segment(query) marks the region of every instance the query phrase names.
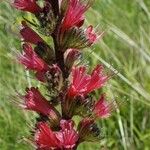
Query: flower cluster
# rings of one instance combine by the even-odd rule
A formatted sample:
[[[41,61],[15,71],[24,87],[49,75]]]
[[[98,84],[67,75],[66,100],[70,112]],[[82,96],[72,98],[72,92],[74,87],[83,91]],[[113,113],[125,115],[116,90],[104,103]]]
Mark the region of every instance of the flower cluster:
[[[18,61],[25,66],[25,68],[35,73],[36,79],[46,85],[48,98],[43,96],[37,87],[26,88],[26,95],[21,95],[22,101],[19,105],[24,109],[36,112],[39,116],[36,120],[33,139],[34,143],[38,150],[76,150],[79,144],[86,141],[93,141],[100,140],[101,136],[100,130],[96,124],[96,120],[110,116],[113,104],[106,101],[105,94],[101,95],[97,102],[91,95],[92,92],[103,87],[109,78],[109,76],[104,73],[104,69],[102,65],[97,65],[90,74],[87,67],[83,65],[77,65],[76,61],[81,59],[81,49],[92,46],[97,41],[102,34],[97,34],[92,25],[91,25],[85,29],[83,27],[85,17],[84,16],[85,13],[92,4],[94,0],[44,0],[39,2],[38,0],[14,0],[12,5],[19,10],[28,12],[33,14],[33,16],[37,21],[33,23],[30,20],[26,19],[22,21],[22,27],[20,31],[23,41],[23,53],[17,54]],[[75,115],[79,115],[81,119],[78,126],[73,119]],[[47,43],[45,37],[53,39],[53,44]]]

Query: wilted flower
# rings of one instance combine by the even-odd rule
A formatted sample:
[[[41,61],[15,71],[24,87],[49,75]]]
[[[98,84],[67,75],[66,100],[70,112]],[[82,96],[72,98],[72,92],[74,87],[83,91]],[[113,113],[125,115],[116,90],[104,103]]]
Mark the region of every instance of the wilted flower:
[[[48,36],[50,36],[53,32],[56,26],[57,22],[57,19],[59,19],[55,16],[56,12],[52,11],[55,9],[52,7],[56,7],[55,4],[56,2],[57,4],[57,1],[45,0],[43,10],[42,8],[42,12],[41,12],[37,15],[35,16],[38,18],[40,25],[39,30],[44,34]]]
[[[36,0],[14,0],[13,5],[14,7],[18,9],[23,11],[27,11],[32,13],[35,14],[41,11],[42,10],[38,5],[36,2]]]
[[[80,95],[85,95],[93,91],[94,90],[95,90],[102,87],[108,79],[108,76],[104,75],[103,72],[103,67],[100,65],[99,65],[92,71],[91,75],[87,74],[86,71],[86,67],[83,66],[79,67],[74,67],[72,70],[72,76],[71,74],[72,79],[71,84],[68,90],[68,96],[70,97]]]
[[[37,79],[42,82],[47,82],[48,84],[48,88],[49,90],[53,88],[53,90],[57,90],[55,89],[59,90],[61,88],[63,80],[62,77],[62,73],[60,69],[57,64],[55,64],[48,66],[48,67],[40,71],[37,71],[36,74]]]

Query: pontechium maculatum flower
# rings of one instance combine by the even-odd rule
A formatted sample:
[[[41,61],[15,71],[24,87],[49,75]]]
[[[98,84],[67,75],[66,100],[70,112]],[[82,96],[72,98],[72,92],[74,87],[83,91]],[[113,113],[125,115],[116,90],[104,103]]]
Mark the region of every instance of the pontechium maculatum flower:
[[[26,94],[18,94],[18,96],[21,100],[15,102],[23,109],[36,114],[33,125],[32,134],[29,138],[37,150],[77,150],[79,145],[84,142],[101,142],[101,128],[96,124],[97,120],[109,118],[115,106],[113,102],[108,102],[106,99],[104,94],[100,94],[106,83],[111,76],[105,73],[103,65],[99,64],[94,68],[87,66],[82,49],[89,48],[94,45],[103,34],[103,31],[100,35],[95,28],[91,25],[84,29],[85,14],[86,12],[92,4],[94,0],[13,0],[13,6],[19,10],[24,11],[22,14],[26,12],[31,13],[31,15],[24,15],[23,20],[19,23],[21,24],[20,33],[21,42],[23,51],[16,54],[17,56],[18,62],[25,66],[25,71],[28,70],[28,78],[30,78],[31,84],[26,89]],[[97,102],[94,96],[95,93],[101,95]],[[35,76],[35,79],[32,83],[32,81]]]

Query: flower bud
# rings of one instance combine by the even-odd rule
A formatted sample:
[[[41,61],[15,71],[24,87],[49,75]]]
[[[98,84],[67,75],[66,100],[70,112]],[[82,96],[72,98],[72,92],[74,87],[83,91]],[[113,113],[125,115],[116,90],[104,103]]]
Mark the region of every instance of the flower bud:
[[[84,32],[81,28],[74,27],[72,28],[71,28],[62,33],[61,38],[59,40],[61,41],[59,41],[61,49],[64,50],[69,49],[67,48],[80,49],[87,47],[89,45],[88,40]]]
[[[84,118],[79,124],[78,126],[79,136],[79,141],[80,143],[86,141],[90,142],[94,142],[98,140],[100,140],[100,130],[94,122],[94,120],[88,118]]]
[[[65,54],[65,66],[68,67],[66,68],[70,70],[74,63],[81,55],[81,53],[76,49],[68,49]]]

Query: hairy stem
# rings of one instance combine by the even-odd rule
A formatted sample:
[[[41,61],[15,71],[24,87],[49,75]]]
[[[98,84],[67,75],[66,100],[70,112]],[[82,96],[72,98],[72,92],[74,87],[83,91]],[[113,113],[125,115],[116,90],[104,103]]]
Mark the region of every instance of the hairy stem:
[[[62,71],[64,79],[65,77],[66,79],[66,71],[64,61],[64,52],[61,51],[58,45],[57,40],[55,35],[53,35],[54,46],[55,52],[55,56],[57,65],[59,66]]]
[[[52,6],[55,17],[57,17],[59,14],[59,0],[49,0]]]

